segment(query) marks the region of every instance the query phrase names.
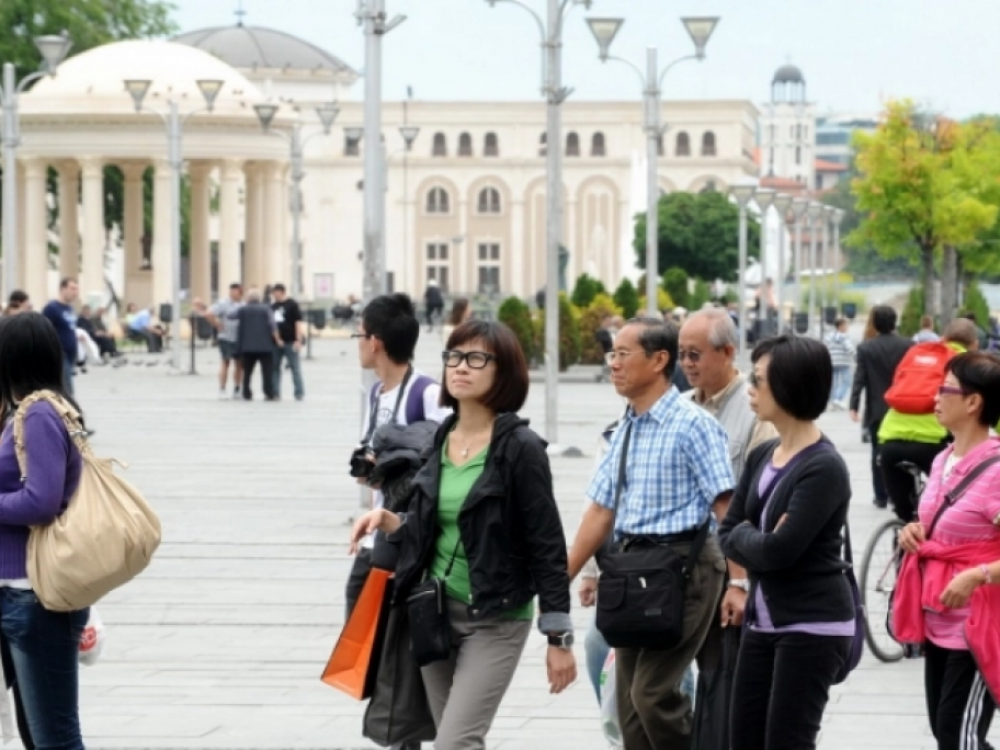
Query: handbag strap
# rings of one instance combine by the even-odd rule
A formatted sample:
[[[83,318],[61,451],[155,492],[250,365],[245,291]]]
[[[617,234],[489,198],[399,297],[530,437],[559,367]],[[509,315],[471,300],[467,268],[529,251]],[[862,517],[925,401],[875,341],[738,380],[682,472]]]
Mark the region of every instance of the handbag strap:
[[[976,466],[964,477],[962,481],[946,494],[944,500],[939,507],[934,516],[925,538],[929,540],[945,511],[956,503],[965,493],[974,481],[980,477],[986,470],[1000,461],[1000,455],[994,455],[987,458]]]
[[[616,483],[614,504],[613,511],[613,527],[617,517],[618,508],[623,494],[626,475],[627,462],[628,452],[630,445],[632,429],[632,422],[627,413],[624,418],[626,421],[626,429],[620,453],[618,470]]]
[[[362,442],[363,445],[369,445],[377,426],[377,419],[380,391],[383,386],[377,385],[374,389],[371,395],[369,422],[368,428]],[[395,424],[397,420],[398,414],[405,395],[407,386],[413,374],[413,366],[410,364],[404,377],[399,386],[399,390],[389,424]]]

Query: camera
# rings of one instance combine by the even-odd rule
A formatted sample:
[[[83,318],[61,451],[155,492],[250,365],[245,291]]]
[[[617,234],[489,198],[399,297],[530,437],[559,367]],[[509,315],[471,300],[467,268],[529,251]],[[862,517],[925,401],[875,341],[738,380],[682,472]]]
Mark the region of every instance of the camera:
[[[369,478],[375,467],[374,463],[371,459],[372,454],[368,446],[362,445],[353,451],[350,458],[350,476],[357,478]]]

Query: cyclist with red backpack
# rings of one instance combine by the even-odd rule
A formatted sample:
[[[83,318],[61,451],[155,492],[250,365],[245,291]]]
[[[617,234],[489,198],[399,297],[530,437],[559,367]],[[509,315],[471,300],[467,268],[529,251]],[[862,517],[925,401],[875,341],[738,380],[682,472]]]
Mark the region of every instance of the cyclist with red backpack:
[[[896,514],[906,524],[912,520],[916,510],[913,477],[899,465],[904,462],[912,463],[928,475],[934,459],[951,440],[948,433],[934,415],[935,396],[945,376],[945,365],[957,354],[978,349],[978,338],[975,325],[967,319],[957,318],[945,328],[941,342],[924,341],[911,347],[896,368],[891,387],[885,392],[885,400],[890,408],[882,422],[878,434],[881,469],[889,499]]]

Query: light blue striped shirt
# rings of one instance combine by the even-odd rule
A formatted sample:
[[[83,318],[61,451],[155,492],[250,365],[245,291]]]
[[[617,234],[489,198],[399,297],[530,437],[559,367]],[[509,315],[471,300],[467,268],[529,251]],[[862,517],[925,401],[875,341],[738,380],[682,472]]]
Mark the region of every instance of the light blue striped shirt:
[[[625,485],[615,521],[615,536],[676,534],[694,529],[702,523],[718,496],[733,489],[735,485],[729,459],[727,434],[717,420],[688,399],[681,398],[676,388],[671,388],[649,411],[637,417],[630,409],[627,418],[633,426],[626,464]],[[614,432],[610,446],[593,479],[587,494],[596,503],[609,510],[614,509],[615,496],[622,445],[626,431],[626,422]]]

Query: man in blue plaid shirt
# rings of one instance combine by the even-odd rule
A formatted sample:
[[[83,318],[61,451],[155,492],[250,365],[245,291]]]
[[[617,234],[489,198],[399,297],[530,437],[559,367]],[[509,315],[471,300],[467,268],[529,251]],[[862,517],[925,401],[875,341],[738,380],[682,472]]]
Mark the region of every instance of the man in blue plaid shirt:
[[[618,429],[587,493],[593,501],[586,511],[568,559],[571,579],[597,550],[613,528],[616,542],[647,541],[671,546],[681,557],[687,554],[699,528],[713,512],[717,521],[725,516],[734,485],[725,431],[711,415],[678,393],[670,383],[679,352],[677,327],[654,318],[640,318],[629,321],[616,337],[614,350],[608,355],[612,381],[618,394],[629,400],[630,409],[623,426],[632,425],[619,508],[615,509],[619,468],[626,429]],[[683,640],[670,649],[616,648],[616,693],[624,746],[630,750],[655,750],[690,746],[691,700],[680,691],[682,678],[703,643],[718,606],[728,566],[713,534],[708,537],[685,590]],[[742,572],[734,569],[731,578],[742,578]]]

